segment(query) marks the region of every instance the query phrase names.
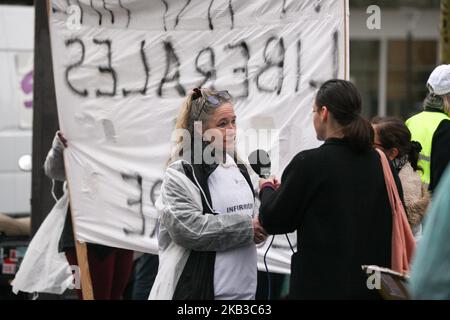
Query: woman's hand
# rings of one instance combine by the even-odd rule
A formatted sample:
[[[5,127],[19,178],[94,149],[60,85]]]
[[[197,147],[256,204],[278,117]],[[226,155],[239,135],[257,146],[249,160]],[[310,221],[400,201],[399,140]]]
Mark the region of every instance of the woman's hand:
[[[260,191],[262,189],[264,185],[269,184],[270,184],[276,189],[278,189],[280,185],[280,183],[278,179],[274,176],[271,176],[267,179],[260,179],[259,184]]]
[[[66,149],[68,145],[67,143],[67,139],[66,139],[61,131],[57,131],[57,133],[58,137],[64,146]]]
[[[267,234],[266,232],[261,225],[258,217],[254,217],[256,218],[253,218],[254,239],[255,244],[259,244],[263,242],[267,239]]]

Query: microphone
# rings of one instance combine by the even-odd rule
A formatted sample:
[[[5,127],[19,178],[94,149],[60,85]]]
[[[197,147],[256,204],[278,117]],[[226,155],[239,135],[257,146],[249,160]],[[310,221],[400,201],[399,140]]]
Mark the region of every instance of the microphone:
[[[251,167],[256,174],[261,178],[265,179],[269,178],[269,177],[271,173],[271,162],[269,154],[265,151],[260,149],[254,151],[248,156],[248,160]]]

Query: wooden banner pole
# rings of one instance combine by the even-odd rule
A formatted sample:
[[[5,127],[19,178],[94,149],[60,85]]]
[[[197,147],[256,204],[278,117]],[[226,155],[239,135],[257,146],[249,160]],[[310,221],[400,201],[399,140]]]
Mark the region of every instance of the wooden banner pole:
[[[83,300],[94,300],[94,297],[92,284],[89,267],[87,251],[87,244],[76,241],[76,250],[78,265],[80,269],[80,278]],[[75,238],[75,231],[74,236]]]
[[[89,267],[87,249],[87,243],[80,243],[79,241],[75,240],[76,246],[76,252],[78,264],[80,271],[79,273],[82,293],[83,300],[94,300],[94,297],[92,284]],[[51,40],[51,34],[50,29],[51,23],[50,19],[51,11],[51,0],[47,0],[46,2],[49,21],[49,28],[50,38]],[[76,237],[76,227],[75,222],[71,214],[74,233],[74,240]],[[69,195],[69,207],[71,202],[70,192],[70,188],[68,189]],[[67,183],[69,187],[69,182],[67,182]]]

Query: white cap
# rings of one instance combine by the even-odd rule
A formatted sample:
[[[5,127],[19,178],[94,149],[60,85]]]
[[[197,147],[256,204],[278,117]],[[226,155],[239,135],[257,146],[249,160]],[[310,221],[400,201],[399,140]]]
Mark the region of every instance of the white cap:
[[[427,83],[429,90],[433,93],[440,96],[450,93],[450,64],[448,65],[441,65],[436,68],[432,73]]]

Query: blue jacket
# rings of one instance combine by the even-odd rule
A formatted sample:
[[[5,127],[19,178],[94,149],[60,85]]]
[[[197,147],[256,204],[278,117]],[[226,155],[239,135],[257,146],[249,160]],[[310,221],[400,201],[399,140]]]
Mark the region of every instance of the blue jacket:
[[[444,174],[438,187],[435,192],[429,212],[425,219],[423,236],[421,241],[418,246],[412,267],[410,285],[411,294],[414,299],[450,300],[450,192],[450,165]]]

